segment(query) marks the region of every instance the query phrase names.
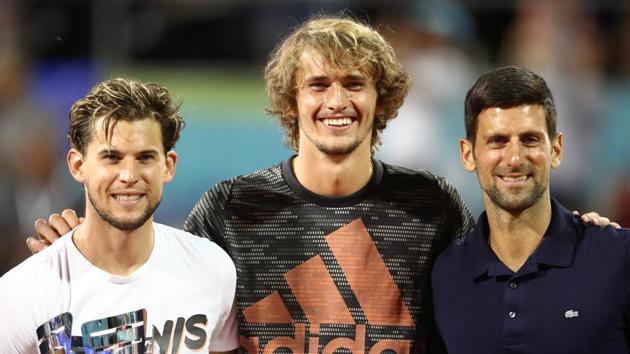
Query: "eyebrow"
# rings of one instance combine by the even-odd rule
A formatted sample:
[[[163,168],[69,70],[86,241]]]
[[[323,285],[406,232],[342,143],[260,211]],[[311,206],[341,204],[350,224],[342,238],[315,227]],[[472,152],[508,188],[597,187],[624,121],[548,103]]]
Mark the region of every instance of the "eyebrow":
[[[359,81],[366,81],[369,79],[364,76],[365,75],[357,74],[352,74],[348,75],[347,75],[342,78],[346,80]]]
[[[342,80],[347,81],[367,81],[367,79],[364,75],[360,74],[349,74],[342,77]],[[330,80],[330,77],[326,75],[318,75],[314,76],[308,77],[303,82],[308,83],[326,81]]]
[[[482,140],[483,139],[487,139],[493,137],[508,137],[512,135],[509,133],[505,133],[496,131],[492,132],[493,131],[489,132],[489,133],[481,135]],[[518,134],[518,138],[525,136],[533,136],[531,135],[538,136],[544,135],[547,133],[537,130],[528,130]]]
[[[122,152],[116,149],[110,149],[106,148],[98,152],[98,156],[117,155],[122,155]],[[134,155],[159,155],[160,152],[154,149],[147,149],[139,152]]]
[[[159,155],[160,153],[160,152],[154,149],[146,149],[148,150],[143,150],[136,154],[137,155]]]
[[[113,155],[120,155],[120,151],[116,150],[117,149],[104,148],[97,153],[98,156],[103,156],[115,154]]]
[[[319,76],[314,76],[306,78],[304,81],[305,83],[309,83],[326,81],[330,80],[328,76],[322,75],[317,75]]]

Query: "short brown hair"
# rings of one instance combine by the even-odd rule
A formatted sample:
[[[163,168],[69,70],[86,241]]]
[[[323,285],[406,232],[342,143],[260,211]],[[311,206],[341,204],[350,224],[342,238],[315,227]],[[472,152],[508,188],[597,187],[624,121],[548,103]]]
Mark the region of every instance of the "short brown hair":
[[[155,83],[146,83],[124,78],[115,78],[100,83],[93,87],[86,96],[74,103],[68,116],[70,121],[67,138],[71,146],[84,154],[94,132],[94,125],[97,120],[104,117],[103,124],[106,138],[109,138],[110,123],[121,120],[132,121],[153,118],[161,125],[162,141],[165,153],[171,150],[180,137],[180,133],[184,126],[184,122],[179,110],[179,105],[174,104],[166,88]]]
[[[476,138],[478,115],[487,108],[510,108],[528,104],[536,104],[542,106],[545,112],[548,135],[551,140],[555,137],[557,126],[557,115],[553,96],[544,79],[538,75],[524,68],[516,66],[505,66],[487,72],[479,78],[467,93],[465,101],[465,118],[466,138],[474,144]]]
[[[357,69],[368,75],[373,81],[378,95],[377,102],[378,112],[375,116],[371,143],[373,147],[380,144],[379,134],[386,126],[389,121],[395,117],[409,90],[410,82],[409,76],[403,71],[390,44],[374,29],[367,25],[346,17],[316,17],[307,21],[297,28],[272,51],[265,70],[266,90],[271,104],[267,111],[271,114],[277,116],[286,133],[286,142],[294,151],[298,151],[299,129],[297,117],[295,117],[298,74],[301,70],[300,59],[303,52],[313,50],[321,55],[333,66]]]

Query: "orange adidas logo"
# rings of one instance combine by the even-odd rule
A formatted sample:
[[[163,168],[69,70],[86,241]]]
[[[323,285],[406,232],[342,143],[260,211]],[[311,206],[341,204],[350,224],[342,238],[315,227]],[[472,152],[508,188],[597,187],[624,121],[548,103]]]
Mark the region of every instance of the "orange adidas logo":
[[[357,219],[325,237],[367,319],[368,325],[413,327],[415,324],[403,300],[399,290],[361,219]],[[323,347],[322,353],[331,353],[340,348],[346,348],[355,353],[365,353],[365,324],[356,324],[345,302],[321,257],[317,255],[285,273],[284,277],[304,312],[310,324],[310,334],[307,351],[306,325],[302,323],[295,323],[295,338],[277,337],[270,340],[261,353],[272,353],[277,349],[282,347],[291,349],[295,353],[317,353],[319,345],[319,330],[321,324],[336,324],[355,325],[355,338],[337,338],[330,341]],[[247,323],[266,324],[290,324],[294,323],[290,313],[278,291],[275,291],[242,311]],[[398,353],[408,353],[410,349],[410,340],[383,339],[371,346],[369,353],[380,353],[388,348]],[[259,354],[259,342],[258,337],[247,338],[241,335],[240,344],[251,354]]]

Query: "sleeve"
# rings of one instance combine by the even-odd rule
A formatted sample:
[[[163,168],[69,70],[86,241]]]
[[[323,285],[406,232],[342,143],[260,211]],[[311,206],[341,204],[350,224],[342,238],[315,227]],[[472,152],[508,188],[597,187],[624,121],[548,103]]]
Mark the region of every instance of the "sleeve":
[[[445,215],[444,226],[443,233],[448,236],[449,243],[456,238],[464,237],[475,225],[475,221],[470,211],[455,188],[443,177],[438,177],[438,183],[443,192],[443,204]]]
[[[436,271],[438,267],[438,261],[436,261],[432,269],[430,282],[431,284],[429,295],[429,301],[430,306],[428,306],[430,312],[431,312],[430,320],[428,327],[427,354],[446,354],[447,352],[446,346],[444,342],[438,327],[436,316],[435,305],[435,289],[436,285],[434,280],[435,280]]]
[[[227,206],[234,178],[217,184],[205,192],[193,208],[184,224],[184,230],[195,235],[210,239],[225,250],[225,243],[223,239]]]
[[[209,346],[209,351],[227,351],[239,348],[239,340],[238,323],[236,314],[237,308],[235,297],[233,303],[230,307],[228,314],[222,322],[216,326],[212,334]]]
[[[428,342],[427,350],[426,354],[447,354],[447,350],[443,341],[438,331],[434,330],[429,337]]]
[[[19,286],[25,282],[16,278],[16,274],[10,272],[0,279],[0,314],[0,352],[5,353],[38,353],[35,331],[36,326],[29,302],[28,297],[23,295],[28,292]]]
[[[230,295],[226,296],[224,316],[222,318],[215,327],[212,333],[209,345],[209,349],[211,352],[220,351],[227,351],[239,348],[239,336],[237,316],[236,287],[236,270],[234,264],[226,255],[226,262],[229,262],[230,266],[229,275],[226,279],[226,284],[225,288]]]
[[[445,250],[454,239],[463,237],[473,228],[475,223],[469,210],[454,187],[444,177],[435,177],[438,185],[442,192],[441,209],[444,216],[439,232],[432,245],[432,253],[429,260],[432,265],[430,270],[432,273],[434,269],[433,265],[439,254]],[[444,346],[440,337],[435,320],[433,312],[434,306],[432,295],[430,295],[425,304],[427,311],[430,315],[426,316],[424,325],[426,329],[427,343],[427,353],[434,354],[440,354],[445,352]],[[426,282],[424,290],[432,294],[432,290],[431,285],[433,276],[429,276],[429,281]]]

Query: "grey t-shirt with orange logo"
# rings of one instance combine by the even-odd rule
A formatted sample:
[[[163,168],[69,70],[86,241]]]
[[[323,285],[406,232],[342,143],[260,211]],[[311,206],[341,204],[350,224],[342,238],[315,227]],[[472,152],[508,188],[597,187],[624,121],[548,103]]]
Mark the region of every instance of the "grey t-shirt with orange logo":
[[[281,351],[319,353],[344,348],[354,353],[381,352],[390,348],[399,353],[410,352],[416,341],[420,353],[424,346],[427,326],[431,313],[428,303],[428,278],[432,261],[454,238],[465,233],[474,225],[474,221],[455,189],[444,179],[424,171],[420,172],[387,164],[374,160],[374,173],[368,184],[356,193],[343,197],[326,197],[312,193],[299,184],[288,160],[281,164],[219,183],[205,193],[194,208],[185,224],[185,231],[212,239],[225,249],[235,262],[237,273],[237,297],[242,351],[252,353]]]

